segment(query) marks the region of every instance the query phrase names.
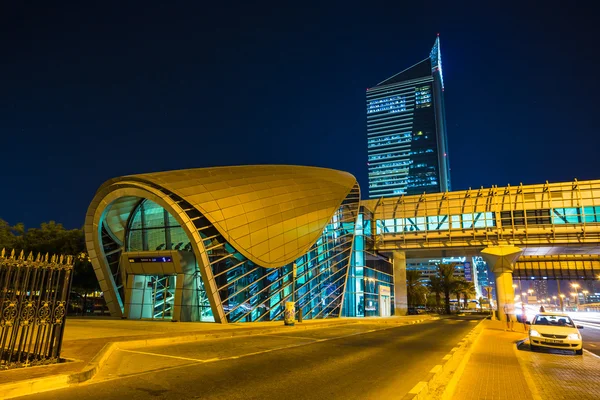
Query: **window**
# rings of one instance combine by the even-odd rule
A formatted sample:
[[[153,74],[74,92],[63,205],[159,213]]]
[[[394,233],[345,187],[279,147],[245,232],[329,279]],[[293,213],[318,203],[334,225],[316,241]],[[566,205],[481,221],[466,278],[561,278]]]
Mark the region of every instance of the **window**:
[[[431,106],[431,90],[430,86],[424,86],[420,87],[415,87],[415,102],[416,108],[422,108]]]
[[[553,209],[552,218],[553,224],[574,224],[581,223],[581,217],[580,208],[576,207],[569,208],[557,208]]]
[[[373,100],[369,101],[367,109],[368,114],[386,111],[389,113],[397,113],[402,111],[406,111],[406,103],[405,96],[395,95],[397,96],[392,96],[381,99]]]

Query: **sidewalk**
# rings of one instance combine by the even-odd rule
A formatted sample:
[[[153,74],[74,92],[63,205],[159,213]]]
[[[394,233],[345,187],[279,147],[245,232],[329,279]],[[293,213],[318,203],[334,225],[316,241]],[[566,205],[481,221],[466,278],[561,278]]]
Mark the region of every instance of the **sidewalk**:
[[[283,321],[223,324],[209,323],[191,323],[163,321],[146,321],[103,318],[69,318],[66,324],[61,357],[72,361],[65,363],[0,371],[0,398],[11,397],[33,393],[53,389],[52,385],[62,387],[89,379],[100,369],[117,344],[129,348],[197,341],[209,338],[214,338],[261,334],[282,331],[301,330],[360,323],[380,323],[404,325],[421,322],[433,317],[421,315],[417,316],[377,318],[340,318],[307,320],[292,327],[284,325]],[[40,386],[41,390],[32,387]]]
[[[522,324],[515,324],[515,332],[504,332],[504,323],[486,320],[483,324],[483,330],[473,347],[472,353],[456,387],[452,398],[456,400],[481,400],[488,399],[533,400],[574,399],[583,400],[600,398],[600,358],[586,352],[581,356],[575,356],[572,352],[554,351],[531,352],[527,341],[523,342],[527,337]]]

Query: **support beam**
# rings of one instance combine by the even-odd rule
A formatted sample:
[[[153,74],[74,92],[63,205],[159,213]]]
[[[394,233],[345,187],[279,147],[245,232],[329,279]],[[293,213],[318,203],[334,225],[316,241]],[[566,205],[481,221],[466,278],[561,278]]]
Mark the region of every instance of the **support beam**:
[[[401,316],[407,315],[408,310],[407,301],[406,264],[406,253],[399,251],[393,251],[393,264],[394,286],[394,314]]]
[[[492,246],[485,249],[481,252],[482,257],[488,264],[495,276],[497,304],[498,314],[501,321],[506,321],[506,316],[504,311],[504,307],[507,303],[514,311],[514,292],[512,275],[515,263],[524,250],[514,246]]]

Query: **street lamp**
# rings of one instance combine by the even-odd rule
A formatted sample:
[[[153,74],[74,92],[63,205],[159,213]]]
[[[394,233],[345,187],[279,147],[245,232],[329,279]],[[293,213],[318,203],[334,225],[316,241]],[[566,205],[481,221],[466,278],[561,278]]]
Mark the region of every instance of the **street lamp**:
[[[577,283],[574,283],[570,285],[575,289],[576,304],[577,306],[577,312],[579,309],[579,303],[578,292],[578,288],[581,286]]]
[[[555,308],[557,305],[557,301],[556,303],[557,297],[558,296],[552,296],[552,299],[553,297]]]
[[[566,296],[565,295],[561,293],[560,295],[559,293],[560,301],[561,312],[564,312],[564,300]]]
[[[590,292],[587,290],[582,290],[582,291],[584,298],[584,304],[588,303],[587,302],[587,294]]]

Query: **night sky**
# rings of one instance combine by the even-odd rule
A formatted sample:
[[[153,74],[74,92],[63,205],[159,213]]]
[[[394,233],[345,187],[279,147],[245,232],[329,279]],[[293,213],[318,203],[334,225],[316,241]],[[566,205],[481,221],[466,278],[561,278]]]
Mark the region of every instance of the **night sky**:
[[[0,1],[0,168],[2,175],[0,218],[31,227],[52,219],[70,228],[82,227],[88,204],[100,184],[114,176],[165,170],[222,165],[276,163],[323,166],[352,172],[367,193],[365,89],[427,57],[438,32],[441,40],[452,185],[455,190],[483,186],[600,178],[597,163],[600,141],[597,121],[599,84],[595,10],[547,1],[535,6],[500,7],[502,3],[474,2],[461,7],[459,2],[369,2],[360,7],[350,2],[322,2],[328,5],[311,6],[311,2],[136,2],[61,2],[6,0]]]

